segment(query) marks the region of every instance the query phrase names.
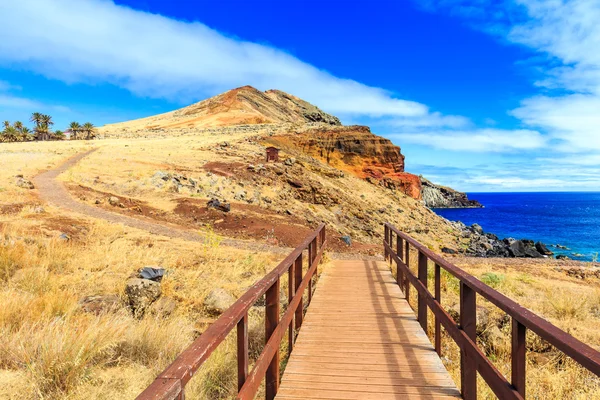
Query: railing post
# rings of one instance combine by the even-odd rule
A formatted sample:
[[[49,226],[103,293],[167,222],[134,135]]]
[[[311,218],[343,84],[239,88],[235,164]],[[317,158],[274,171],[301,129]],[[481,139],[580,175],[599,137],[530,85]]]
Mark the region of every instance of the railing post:
[[[397,255],[400,260],[404,261],[403,252],[403,240],[398,234],[397,238],[396,249]],[[403,274],[401,270],[400,266],[397,262],[397,283],[402,291],[403,287],[403,280],[404,282]]]
[[[406,241],[405,242],[405,259],[406,257],[405,263],[408,269],[410,270],[410,245],[408,240]],[[405,297],[409,304],[410,306],[410,295],[409,297],[410,291],[410,283],[407,276],[406,278],[405,276],[405,283],[404,281],[405,287]]]
[[[298,257],[295,261],[294,271],[295,275],[294,283],[295,287],[295,293],[298,293],[298,289],[302,281],[303,271],[303,257],[301,252]],[[297,308],[295,314],[295,328],[300,330],[303,320],[303,298],[301,297]],[[299,295],[302,296],[302,294]]]
[[[525,398],[526,376],[526,327],[514,318],[512,318],[512,336],[511,341],[512,345],[511,354],[512,361],[511,376],[512,384],[522,397]]]
[[[435,298],[437,302],[441,305],[441,268],[436,262],[435,267]],[[440,358],[442,354],[441,351],[441,324],[436,314],[434,317],[435,321],[435,349]]]
[[[238,374],[238,392],[240,391],[245,382],[248,375],[248,314],[246,313],[242,319],[238,322],[237,327],[237,352]]]
[[[295,283],[294,285],[295,271],[296,264],[297,263],[293,262],[290,267],[288,271],[288,308],[295,295]],[[288,351],[290,355],[293,349],[294,339],[294,319],[292,316],[288,329]]]
[[[388,256],[388,252],[387,248],[385,244],[388,243],[388,235],[389,229],[387,225],[384,225],[384,260],[386,260],[387,262]]]
[[[265,344],[266,344],[277,327],[279,319],[280,280],[279,279],[266,291],[265,322]],[[267,369],[265,379],[265,386],[266,400],[273,400],[277,394],[279,383],[279,350],[277,350]]]
[[[476,343],[476,294],[472,289],[462,282],[460,282],[460,327],[473,342]],[[465,351],[461,348],[461,392],[464,400],[472,400],[477,398],[477,369],[475,361],[467,356]]]
[[[418,320],[427,335],[428,330],[427,317],[427,305],[425,296],[418,293]],[[421,283],[427,288],[427,277],[428,259],[426,255],[419,250],[418,259],[418,278]]]
[[[314,241],[311,241],[308,246],[308,261],[307,274],[308,274],[313,264],[314,257],[314,253],[315,253],[313,245]],[[307,277],[309,278],[308,286],[308,304],[310,304],[312,300],[312,280],[313,276],[311,275]]]

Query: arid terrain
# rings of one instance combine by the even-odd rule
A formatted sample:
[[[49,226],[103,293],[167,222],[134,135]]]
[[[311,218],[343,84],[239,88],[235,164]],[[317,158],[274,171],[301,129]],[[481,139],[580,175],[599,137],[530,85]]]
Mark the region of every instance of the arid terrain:
[[[272,268],[320,222],[327,224],[329,245],[326,257],[381,257],[384,222],[390,222],[438,253],[443,247],[462,252],[470,245],[467,237],[423,204],[420,178],[404,170],[404,157],[397,146],[362,127],[343,127],[336,118],[299,99],[278,91],[263,92],[244,87],[171,113],[101,128],[98,140],[0,144],[0,302],[0,399],[132,399],[236,298]],[[452,262],[595,348],[600,348],[600,275],[592,264],[546,259],[473,258],[458,254],[449,257]],[[599,398],[600,383],[544,343],[530,339],[528,358],[530,398]],[[188,398],[231,399],[235,384],[233,343],[227,343],[191,382]],[[477,324],[480,344],[503,372],[509,373],[509,323],[488,304],[480,304],[486,319]],[[158,287],[159,295],[142,307],[132,299],[128,280],[146,265],[167,270]],[[444,307],[456,311],[459,286],[449,277],[444,277]],[[261,308],[252,315],[251,350],[255,356],[261,350]],[[445,341],[446,365],[458,380],[457,352]],[[265,149],[269,146],[280,148],[278,162],[266,162]],[[229,211],[206,205],[211,199],[229,207]],[[493,398],[483,384],[479,386],[483,398]]]

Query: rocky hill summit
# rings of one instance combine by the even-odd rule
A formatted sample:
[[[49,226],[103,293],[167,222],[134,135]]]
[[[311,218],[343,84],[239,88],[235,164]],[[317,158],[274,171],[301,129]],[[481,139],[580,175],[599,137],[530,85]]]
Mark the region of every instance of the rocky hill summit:
[[[483,208],[482,204],[475,200],[470,200],[465,193],[457,191],[451,188],[435,184],[420,175],[420,180],[422,188],[422,198],[426,206],[433,208]]]
[[[324,112],[317,107],[295,96],[276,90],[260,91],[250,86],[243,86],[191,105],[178,110],[146,118],[107,126],[111,130],[117,129],[132,130],[158,130],[184,128],[189,129],[238,125],[285,124],[298,124],[319,123],[329,125],[341,125],[340,119]]]

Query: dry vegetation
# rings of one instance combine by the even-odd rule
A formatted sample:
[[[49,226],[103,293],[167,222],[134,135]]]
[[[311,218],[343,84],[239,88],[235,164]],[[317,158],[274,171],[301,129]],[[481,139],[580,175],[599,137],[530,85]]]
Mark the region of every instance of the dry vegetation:
[[[0,399],[131,399],[216,317],[205,310],[202,302],[211,288],[222,287],[236,297],[274,266],[282,256],[227,248],[220,245],[219,222],[211,221],[189,225],[213,238],[208,245],[150,235],[145,232],[89,219],[40,203],[35,191],[14,186],[16,174],[30,178],[42,170],[57,166],[68,157],[94,147],[100,148],[61,178],[90,204],[111,194],[133,199],[172,217],[180,199],[204,200],[213,195],[232,201],[234,209],[250,202],[233,198],[241,189],[256,199],[253,205],[264,209],[270,219],[296,219],[308,229],[311,221],[327,220],[330,231],[351,235],[367,243],[380,243],[380,221],[390,220],[433,249],[455,241],[451,228],[415,201],[349,176],[332,178],[331,170],[298,154],[282,154],[297,159],[295,174],[316,181],[343,201],[338,204],[307,204],[294,197],[275,172],[267,176],[274,184],[263,186],[260,179],[238,173],[224,176],[205,170],[207,162],[241,163],[245,166],[263,158],[263,147],[256,133],[230,131],[227,135],[187,135],[182,137],[74,142],[0,144],[0,276]],[[453,261],[492,286],[594,347],[600,346],[600,284],[595,280],[580,281],[553,269],[560,263],[505,260],[478,260],[457,258]],[[600,383],[555,351],[531,337],[528,361],[528,398],[600,398]],[[79,301],[90,295],[114,295],[122,299],[125,280],[136,270],[147,265],[162,265],[170,272],[162,282],[163,296],[175,300],[176,308],[170,315],[147,313],[142,319],[134,318],[123,300],[120,306],[98,315],[84,311]],[[234,343],[231,337],[211,358],[189,388],[188,397],[212,399],[231,398],[235,385]],[[480,343],[502,372],[509,372],[509,327],[495,310],[480,328]],[[156,186],[152,178],[157,171],[184,174],[199,181],[200,193],[173,190],[171,185]],[[450,277],[444,277],[444,305],[456,308],[458,286]],[[445,340],[446,366],[458,379],[458,352]],[[254,356],[261,350],[260,310],[252,315],[256,325],[251,336]],[[369,224],[378,228],[371,236],[358,231]],[[482,398],[492,398],[483,384],[479,385]],[[354,225],[360,212],[364,214],[365,225]],[[58,239],[62,232],[70,234],[70,242]]]
[[[524,306],[585,343],[600,350],[600,306],[600,279],[595,278],[583,280],[568,276],[563,269],[564,262],[557,260],[486,259],[455,256],[449,260],[483,282]],[[591,399],[600,398],[600,379],[583,368],[534,334],[529,331],[527,335],[527,399]],[[477,334],[479,346],[499,370],[510,380],[511,346],[511,322],[509,316],[478,295],[477,300]],[[442,305],[458,322],[459,312],[459,281],[442,270]],[[459,387],[460,384],[460,357],[458,348],[443,330],[442,350],[444,362]],[[480,376],[478,382],[479,398],[492,399],[496,398]],[[431,291],[434,285],[433,266],[430,262],[428,284]],[[411,270],[417,274],[416,254],[411,255]],[[430,335],[434,329],[433,316],[430,311],[428,320]],[[416,309],[416,296],[413,288],[411,295],[411,305]]]

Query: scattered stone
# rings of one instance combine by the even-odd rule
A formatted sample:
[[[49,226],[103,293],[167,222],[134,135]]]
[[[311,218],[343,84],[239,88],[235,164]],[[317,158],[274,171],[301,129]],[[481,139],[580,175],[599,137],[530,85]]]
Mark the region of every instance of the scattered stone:
[[[287,181],[292,187],[297,188],[302,188],[303,186],[303,185],[300,181],[291,179],[287,179],[289,180]]]
[[[33,213],[38,214],[40,214],[45,213],[45,209],[41,206],[36,206],[35,208],[34,206]]]
[[[160,318],[165,318],[171,315],[175,311],[177,304],[172,298],[166,297],[162,297],[151,305],[148,311],[153,316]]]
[[[65,233],[63,233],[59,236],[59,240],[65,241],[69,241],[71,240],[70,236]]]
[[[100,199],[96,199],[94,203],[94,204],[98,205],[102,204],[102,200]]]
[[[163,171],[157,171],[153,176],[153,178],[158,179],[165,181],[168,181],[171,177],[171,175]]]
[[[345,236],[341,236],[340,238],[346,245],[351,246],[352,244],[352,240],[350,236],[346,235]]]
[[[221,202],[217,199],[213,199],[207,202],[207,208],[212,208],[225,212],[230,212],[231,210],[231,206],[229,203]]]
[[[111,206],[118,206],[120,203],[119,198],[115,197],[116,196],[112,196],[110,197],[109,197],[108,201]]]
[[[111,312],[118,310],[121,306],[121,302],[120,298],[116,295],[95,295],[91,296],[87,296],[83,298],[79,301],[79,305],[83,311],[97,315],[105,314]]]
[[[34,184],[30,181],[22,177],[19,177],[16,182],[16,186],[26,189],[33,189],[35,188]]]
[[[161,293],[161,288],[160,283],[146,279],[136,278],[131,278],[126,282],[125,295],[127,296],[129,305],[135,315],[139,317],[143,316],[143,315],[150,305],[160,297]]]
[[[210,292],[207,296],[204,301],[204,306],[208,312],[215,314],[220,314],[227,310],[235,302],[235,298],[222,288],[216,288]]]
[[[295,164],[296,163],[296,159],[294,158],[288,158],[284,161],[284,165],[289,166],[291,166]]]
[[[238,191],[234,196],[234,199],[237,200],[243,200],[245,199],[247,194],[246,191],[240,190],[242,191]]]
[[[442,253],[449,254],[455,254],[459,253],[455,250],[447,247],[444,247],[441,249]]]
[[[151,280],[157,282],[161,282],[166,272],[167,271],[163,268],[151,266],[146,266],[139,271],[138,278]]]
[[[483,228],[480,225],[475,223],[476,224],[471,225],[471,230],[475,233],[482,235],[484,234]]]

